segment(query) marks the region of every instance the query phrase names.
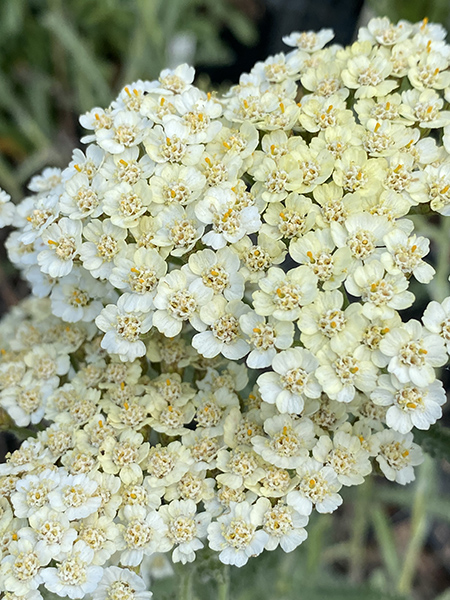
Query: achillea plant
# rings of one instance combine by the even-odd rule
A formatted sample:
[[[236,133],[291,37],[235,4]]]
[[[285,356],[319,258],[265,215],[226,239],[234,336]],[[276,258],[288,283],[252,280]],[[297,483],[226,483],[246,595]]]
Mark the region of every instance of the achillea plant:
[[[158,81],[131,83],[107,109],[96,108],[81,117],[87,149],[75,151],[66,170],[48,169],[30,181],[30,194],[15,208],[2,192],[0,222],[17,227],[6,242],[11,260],[31,283],[33,296],[6,316],[1,326],[0,403],[20,429],[42,424],[0,468],[1,585],[8,600],[45,598],[47,592],[70,598],[147,600],[152,595],[145,575],[161,569],[161,552],[173,563],[195,562],[197,551],[207,545],[223,563],[239,566],[266,550],[292,551],[306,539],[310,512],[331,513],[342,504],[341,487],[361,484],[373,470],[402,485],[412,481],[423,454],[413,437],[413,428],[427,429],[441,417],[446,392],[435,371],[447,363],[450,344],[450,298],[430,302],[420,320],[404,320],[401,312],[415,305],[410,283],[430,284],[436,272],[426,260],[430,241],[415,232],[416,213],[450,216],[450,51],[441,25],[373,19],[350,48],[331,45],[332,31],[294,33],[284,40],[292,50],[261,62],[222,98],[196,89],[191,66],[163,71]]]

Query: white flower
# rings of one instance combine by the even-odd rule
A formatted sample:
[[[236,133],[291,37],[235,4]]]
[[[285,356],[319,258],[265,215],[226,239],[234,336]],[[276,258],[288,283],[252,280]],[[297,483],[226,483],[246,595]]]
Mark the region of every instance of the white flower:
[[[382,254],[380,259],[387,272],[392,273],[400,271],[408,277],[413,274],[420,283],[429,283],[433,277],[435,272],[432,266],[421,259],[429,252],[429,240],[420,236],[415,235],[408,237],[405,232],[398,229],[394,229],[383,238],[386,248],[389,252]]]
[[[2,228],[13,224],[16,214],[16,210],[15,206],[11,201],[11,196],[0,188],[0,227]]]
[[[53,559],[58,559],[62,553],[69,553],[78,535],[77,530],[73,527],[65,514],[56,511],[46,506],[44,506],[29,517],[29,523],[37,538],[36,548],[46,558],[46,564]]]
[[[258,210],[256,206],[247,206],[240,209],[236,206],[236,197],[234,193],[231,189],[223,187],[217,187],[209,190],[205,196],[195,206],[195,212],[199,220],[206,225],[212,224],[212,228],[207,233],[203,235],[202,240],[205,244],[215,249],[219,249],[230,243],[238,242],[244,235],[256,232],[261,227],[261,222]]]
[[[54,387],[51,382],[36,381],[31,372],[27,372],[18,386],[9,386],[0,393],[0,406],[7,411],[10,416],[19,427],[25,427],[29,425],[38,423],[42,420],[45,411],[46,401],[50,394],[54,391]]]
[[[48,248],[40,252],[37,258],[39,266],[44,273],[48,273],[52,277],[63,277],[69,274],[73,266],[73,261],[79,251],[81,244],[81,238],[82,226],[80,222],[66,218],[62,218],[56,223],[51,224],[47,229],[42,232],[42,238],[43,242],[48,244]]]
[[[308,516],[298,513],[293,507],[280,502],[272,506],[271,501],[267,498],[262,500],[265,502],[266,508],[263,518],[263,530],[268,533],[269,537],[265,547],[266,550],[274,550],[280,545],[285,552],[291,552],[303,542],[307,537],[307,533],[304,528],[308,522]]]
[[[94,591],[103,574],[103,568],[99,566],[92,566],[91,562],[94,552],[84,541],[80,540],[74,544],[72,549],[57,565],[57,567],[48,567],[42,571],[42,579],[46,589],[62,597],[68,597],[72,599],[83,598],[88,594]]]
[[[314,374],[319,364],[316,358],[309,351],[299,348],[294,348],[281,352],[273,359],[272,364],[274,371],[262,374],[257,381],[262,398],[270,404],[275,404],[281,413],[302,414],[305,398],[319,398],[321,390],[321,386],[317,381]]]
[[[147,590],[147,586],[144,580],[131,570],[117,567],[113,565],[104,569],[102,578],[92,596],[93,600],[149,600],[153,595],[151,591]]]
[[[204,547],[200,539],[206,537],[208,525],[211,521],[212,515],[207,512],[197,513],[197,506],[195,502],[190,500],[174,500],[167,505],[163,506],[159,509],[159,513],[168,527],[167,536],[170,541],[177,545],[172,554],[172,558],[173,562],[180,562],[184,564],[195,561],[195,551]]]
[[[94,279],[90,274],[79,267],[74,267],[71,273],[67,276],[63,278],[55,284],[50,295],[52,311],[54,315],[58,316],[64,321],[71,323],[82,321],[87,322],[92,322],[102,309],[103,305],[102,300],[113,299],[117,297],[111,286],[100,282]]]
[[[248,367],[254,369],[260,369],[270,366],[277,353],[277,349],[285,350],[292,345],[294,333],[294,327],[293,323],[286,321],[278,321],[272,317],[269,317],[267,323],[265,318],[259,316],[254,311],[250,311],[240,316],[239,321],[242,330],[249,338],[252,349],[246,361]]]
[[[154,304],[157,309],[153,317],[153,324],[162,333],[168,337],[173,337],[181,331],[184,321],[189,320],[196,329],[200,331],[207,328],[199,316],[200,307],[208,303],[213,298],[213,289],[204,290],[205,288],[198,279],[189,284],[185,272],[178,270],[174,270],[160,280],[157,290],[157,294],[154,300]]]
[[[216,253],[213,250],[207,249],[191,254],[188,261],[189,269],[192,273],[194,277],[200,278],[203,285],[207,288],[211,288],[215,294],[223,294],[227,300],[239,300],[243,298],[245,282],[243,276],[239,271],[240,263],[238,254],[231,248],[226,247],[219,249]]]
[[[443,415],[441,407],[446,401],[446,395],[441,382],[436,380],[424,388],[405,383],[400,383],[395,376],[381,375],[378,381],[378,386],[371,394],[372,401],[377,405],[389,407],[386,414],[386,423],[388,427],[403,434],[407,433],[414,427],[425,431]]]
[[[219,517],[208,526],[208,538],[211,549],[220,551],[219,558],[221,562],[241,567],[247,563],[249,558],[261,554],[269,539],[269,534],[261,529],[257,530],[258,526],[262,525],[265,508],[265,504],[258,500],[254,506],[245,501],[239,503],[231,502],[229,512]]]
[[[83,267],[89,271],[94,278],[107,279],[111,273],[114,265],[113,259],[125,248],[125,240],[127,236],[127,232],[124,228],[113,225],[110,219],[106,219],[102,221],[94,219],[83,228],[83,236],[87,241],[82,244],[79,250],[80,258],[83,263]]]
[[[140,180],[133,187],[129,183],[123,182],[106,191],[104,195],[103,211],[111,217],[111,221],[113,225],[123,228],[130,228],[138,225],[140,217],[146,213],[151,202],[152,197],[151,193],[151,189],[144,181]]]
[[[450,297],[446,297],[441,303],[434,301],[430,302],[424,312],[422,319],[426,329],[430,332],[434,334],[440,335],[446,345],[447,353],[450,353]]]
[[[121,550],[120,561],[122,565],[136,567],[141,563],[144,555],[151,555],[157,552],[165,552],[169,550],[172,545],[167,536],[168,529],[161,516],[156,510],[149,510],[147,507],[136,504],[126,506],[122,509],[123,517],[123,522],[119,526],[121,533],[121,538],[119,541],[119,549]]]
[[[143,139],[147,124],[149,124],[148,120],[135,112],[129,111],[119,111],[114,116],[110,127],[97,130],[96,136],[98,145],[111,154],[117,154],[121,153],[127,148],[137,146]]]
[[[325,466],[313,458],[308,458],[296,469],[300,480],[295,489],[289,492],[286,497],[287,503],[290,505],[302,515],[309,515],[314,507],[320,513],[330,513],[337,509],[342,503],[342,497],[337,493],[342,487],[335,472],[331,466]]]
[[[364,477],[368,475],[372,470],[372,466],[369,460],[369,454],[364,448],[359,437],[350,434],[344,431],[337,431],[332,441],[327,435],[322,435],[313,450],[313,457],[326,466],[332,467],[335,472],[340,483],[345,486],[358,485],[364,483]]]
[[[436,377],[434,368],[444,365],[447,361],[444,342],[438,335],[427,332],[418,321],[411,320],[386,334],[380,343],[380,350],[388,359],[387,369],[390,373],[394,374],[401,383],[412,383],[420,387],[425,387],[434,381]]]
[[[17,533],[8,547],[8,553],[2,560],[0,570],[0,585],[2,585],[4,591],[12,592],[21,597],[28,598],[28,594],[32,594],[43,581],[43,571],[41,567],[47,563],[46,557],[36,548],[36,540],[20,537],[17,540]]]
[[[63,512],[67,517],[71,521],[87,517],[98,509],[101,503],[101,497],[95,494],[98,486],[98,483],[83,473],[78,475],[63,475],[57,488],[48,493],[48,500],[50,507],[59,512]]]
[[[420,447],[413,443],[413,435],[411,432],[404,434],[388,429],[376,434],[375,434],[379,448],[379,453],[376,459],[383,473],[388,480],[397,482],[403,485],[409,483],[415,479],[414,471],[413,467],[423,463],[423,453]]]
[[[309,418],[294,419],[286,414],[282,414],[266,419],[264,423],[264,430],[267,436],[258,435],[254,435],[251,440],[255,450],[264,460],[271,464],[281,468],[292,469],[299,467],[309,455],[309,450],[311,450],[315,444],[316,440],[314,433],[314,427],[312,422]]]
[[[215,296],[212,301],[200,308],[200,320],[211,328],[195,335],[192,340],[192,345],[199,353],[207,358],[212,358],[216,356],[220,353],[226,358],[233,360],[238,360],[247,354],[250,348],[246,340],[244,340],[239,324],[239,318],[249,311],[249,307],[239,300],[231,300],[229,303],[223,296]]]
[[[65,183],[65,190],[60,199],[61,212],[73,219],[83,219],[90,216],[94,218],[98,217],[103,213],[102,204],[104,193],[107,188],[107,182],[99,173],[90,181],[87,175],[83,173],[78,173]]]
[[[104,308],[95,320],[96,325],[100,330],[106,332],[100,345],[111,353],[118,354],[122,361],[132,361],[138,357],[145,355],[146,351],[145,345],[140,338],[140,335],[148,332],[152,324],[152,314],[134,310],[131,303],[130,294],[123,294],[118,300],[117,305],[109,304]]]
[[[13,506],[15,516],[21,518],[27,518],[49,503],[48,493],[60,485],[60,472],[46,469],[37,475],[33,474],[27,475],[17,482],[16,489],[11,495],[11,502]]]

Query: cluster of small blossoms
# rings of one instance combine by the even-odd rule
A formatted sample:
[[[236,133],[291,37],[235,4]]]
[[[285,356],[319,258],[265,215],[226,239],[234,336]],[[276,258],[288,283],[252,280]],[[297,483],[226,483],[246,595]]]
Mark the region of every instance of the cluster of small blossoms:
[[[132,83],[107,109],[95,108],[79,120],[88,131],[86,152],[75,150],[67,170],[47,169],[29,183],[30,195],[14,208],[6,194],[0,194],[0,224],[18,228],[6,241],[10,259],[24,273],[36,298],[13,310],[1,327],[0,405],[21,428],[43,422],[44,429],[21,445],[0,468],[0,581],[8,600],[40,600],[45,589],[62,597],[140,600],[149,599],[148,577],[170,572],[170,562],[190,563],[206,544],[224,563],[241,566],[264,550],[292,550],[304,541],[310,512],[331,513],[342,503],[341,487],[361,484],[374,469],[402,485],[411,481],[423,454],[413,440],[412,428],[427,429],[440,418],[446,397],[436,370],[447,363],[450,346],[450,299],[429,302],[421,320],[403,320],[400,312],[414,305],[411,280],[428,285],[435,271],[425,260],[430,241],[415,232],[410,213],[429,210],[437,220],[450,215],[450,52],[441,25],[373,19],[349,48],[331,45],[332,31],[294,33],[283,40],[293,49],[260,62],[221,98],[193,87],[194,70],[186,65],[162,72],[158,81]]]

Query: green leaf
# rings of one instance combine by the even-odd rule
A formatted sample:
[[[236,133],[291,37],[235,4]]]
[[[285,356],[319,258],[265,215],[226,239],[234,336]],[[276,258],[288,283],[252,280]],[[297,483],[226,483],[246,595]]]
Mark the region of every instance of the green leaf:
[[[450,429],[438,424],[431,426],[428,431],[415,430],[414,434],[414,438],[417,443],[420,444],[425,451],[435,457],[439,458],[443,458],[450,461]]]

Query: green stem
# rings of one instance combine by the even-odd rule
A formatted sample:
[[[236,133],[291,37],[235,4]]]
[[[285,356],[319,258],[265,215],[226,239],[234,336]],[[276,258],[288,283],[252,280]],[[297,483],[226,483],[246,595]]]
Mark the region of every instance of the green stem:
[[[368,520],[370,513],[369,508],[371,497],[373,478],[369,477],[358,489],[355,504],[355,511],[353,525],[352,537],[350,543],[350,577],[353,582],[357,583],[363,580],[363,568],[365,556],[366,543],[365,543],[368,526]]]
[[[178,600],[193,600],[193,578],[195,570],[194,566],[191,564],[180,566],[178,570],[179,582],[179,591]]]
[[[230,600],[230,569],[229,565],[223,565],[220,571],[216,577],[217,583],[217,600]]]
[[[427,501],[433,494],[435,486],[435,466],[433,461],[427,454],[424,461],[419,470],[418,474],[411,519],[411,533],[397,587],[400,594],[409,595],[411,591],[417,563],[426,539],[428,528]]]
[[[390,579],[390,583],[395,583],[398,574],[400,570],[400,563],[398,554],[392,529],[385,511],[382,505],[378,503],[372,511],[372,522],[385,567]]]

